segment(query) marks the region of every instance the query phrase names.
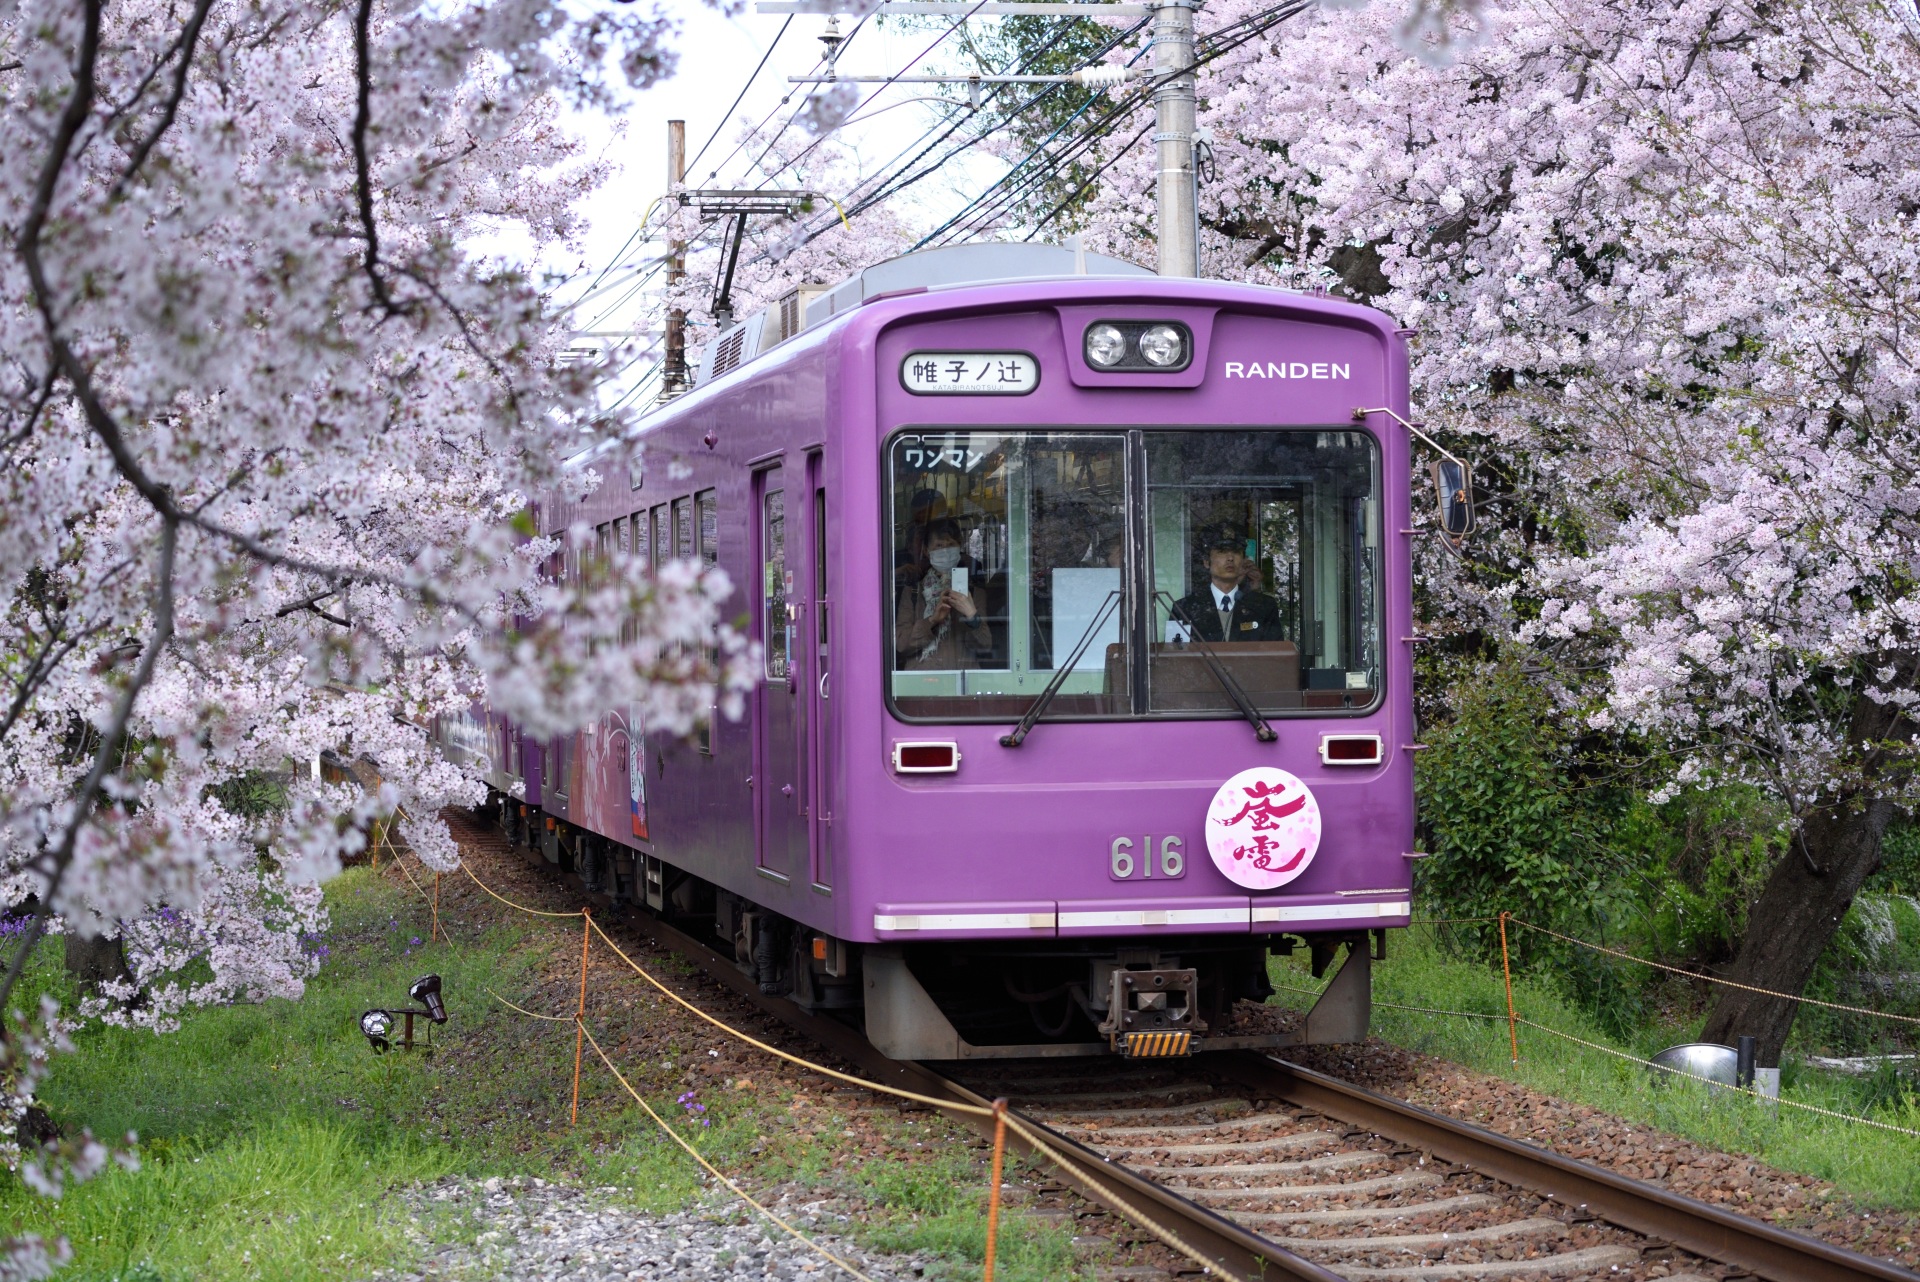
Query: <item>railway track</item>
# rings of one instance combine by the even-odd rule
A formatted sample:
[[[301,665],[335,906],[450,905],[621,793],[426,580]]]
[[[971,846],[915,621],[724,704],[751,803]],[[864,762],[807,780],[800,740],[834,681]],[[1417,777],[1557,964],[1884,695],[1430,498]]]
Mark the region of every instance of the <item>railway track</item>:
[[[887,1060],[850,1027],[765,995],[730,959],[663,922],[640,918],[633,928],[700,965],[708,975],[884,1083],[978,1105],[1001,1097],[1074,1167],[1066,1179],[1115,1213],[1174,1235],[1226,1277],[1253,1279],[1392,1279],[1415,1282],[1479,1279],[1767,1279],[1771,1282],[1920,1282],[1920,1274],[1357,1088],[1283,1060],[1246,1051],[1175,1061],[1079,1063],[1066,1075],[1057,1062],[972,1064],[957,1068]],[[1031,1149],[1011,1132],[1010,1147]],[[966,1120],[991,1133],[990,1121]]]
[[[1077,1061],[1069,1073],[1056,1061],[970,1063],[953,1067],[888,1060],[849,1026],[766,994],[730,959],[662,921],[638,916],[622,925],[695,963],[710,977],[882,1083],[979,1106],[1001,1098],[1067,1165],[1062,1181],[1231,1278],[1424,1282],[1482,1279],[1589,1279],[1717,1282],[1756,1277],[1775,1282],[1920,1282],[1920,1274],[1352,1086],[1275,1057],[1247,1051],[1175,1061]],[[1031,1152],[1032,1144],[1010,1129],[1008,1147]],[[966,1121],[991,1135],[992,1121],[968,1117]]]

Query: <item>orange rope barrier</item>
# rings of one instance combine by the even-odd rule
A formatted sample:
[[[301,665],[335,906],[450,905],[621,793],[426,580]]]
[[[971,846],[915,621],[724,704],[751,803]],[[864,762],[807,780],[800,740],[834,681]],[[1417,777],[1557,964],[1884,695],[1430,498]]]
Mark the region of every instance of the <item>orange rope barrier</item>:
[[[746,1044],[804,1069],[860,1088],[922,1104],[945,1111],[983,1117],[991,1115],[991,1109],[926,1095],[878,1083],[833,1069],[779,1049],[734,1028],[697,1007],[666,986],[632,959],[595,923],[591,923],[593,929],[607,946],[640,977],[670,1000],[698,1018]]]
[[[485,992],[506,1007],[525,1017],[551,1022],[564,1023],[576,1022],[573,1018],[567,1017],[544,1015],[526,1009],[503,997],[490,988],[482,988]]]
[[[583,915],[584,910],[569,912],[559,912],[547,911],[531,908],[508,899],[493,890],[478,878],[463,860],[461,870],[484,891],[496,900],[517,911],[535,916],[550,918],[569,918]]]
[[[856,1267],[811,1239],[748,1194],[704,1157],[669,1125],[627,1081],[591,1034],[586,1032],[583,1021],[578,1021],[579,1030],[619,1084],[675,1142],[730,1191],[785,1233],[827,1259],[859,1282],[875,1282]]]
[[[1053,1148],[1042,1135],[1013,1115],[1008,1115],[1006,1125],[1017,1134],[1036,1152],[1050,1161],[1064,1173],[1079,1182],[1094,1200],[1102,1200],[1101,1190],[1070,1160]],[[1178,1235],[1141,1212],[1135,1207],[1129,1206],[1124,1214],[1197,1265],[1203,1274],[1211,1276],[1219,1273],[1219,1266],[1194,1248]]]
[[[1625,952],[1589,942],[1532,924],[1516,917],[1511,918],[1516,925],[1595,951],[1678,975],[1757,994],[1833,1010],[1919,1025],[1920,1018],[1825,1001],[1757,987],[1638,957]]]
[[[998,1227],[1001,1202],[1001,1189],[1005,1150],[1007,1099],[998,1097],[993,1104],[995,1127],[991,1164],[990,1191],[986,1235],[984,1270],[984,1282],[993,1282],[994,1277]]]
[[[1706,1083],[1717,1088],[1744,1094],[1769,1104],[1781,1104],[1838,1120],[1865,1125],[1920,1139],[1920,1131],[1868,1118],[1851,1115],[1784,1097],[1764,1095],[1752,1088],[1731,1085],[1654,1063],[1649,1060],[1522,1018],[1519,1022],[1581,1046],[1680,1077]]]
[[[577,1125],[578,1117],[579,1089],[583,1046],[589,952],[593,926],[590,914],[584,907],[580,912],[584,919],[578,1011],[576,1017],[577,1034],[572,1099],[571,1124]]]

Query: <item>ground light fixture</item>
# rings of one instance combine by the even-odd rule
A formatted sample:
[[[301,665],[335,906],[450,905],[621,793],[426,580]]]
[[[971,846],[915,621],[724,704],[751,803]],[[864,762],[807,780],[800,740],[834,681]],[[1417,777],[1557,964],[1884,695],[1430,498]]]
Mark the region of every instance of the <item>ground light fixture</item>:
[[[397,1022],[402,1025],[401,1048],[407,1050],[414,1049],[414,1022],[416,1016],[424,1016],[434,1024],[445,1024],[449,1017],[442,996],[442,980],[436,973],[419,977],[409,988],[407,995],[420,1006],[394,1010],[375,1008],[364,1011],[358,1025],[375,1053],[383,1053],[392,1048],[391,1035]]]

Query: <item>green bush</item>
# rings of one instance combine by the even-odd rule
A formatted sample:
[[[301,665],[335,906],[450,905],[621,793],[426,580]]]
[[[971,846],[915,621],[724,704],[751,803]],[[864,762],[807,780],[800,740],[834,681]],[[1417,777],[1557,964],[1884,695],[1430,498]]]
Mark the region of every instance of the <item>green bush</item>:
[[[1427,734],[1429,749],[1418,762],[1416,788],[1431,857],[1421,865],[1421,890],[1431,911],[1451,916],[1493,916],[1505,910],[1542,925],[1565,924],[1602,884],[1601,848],[1586,803],[1569,781],[1570,747],[1563,720],[1545,693],[1511,666],[1499,666],[1472,677],[1455,691],[1455,720]],[[1540,953],[1537,940],[1527,948],[1515,941],[1517,951]]]

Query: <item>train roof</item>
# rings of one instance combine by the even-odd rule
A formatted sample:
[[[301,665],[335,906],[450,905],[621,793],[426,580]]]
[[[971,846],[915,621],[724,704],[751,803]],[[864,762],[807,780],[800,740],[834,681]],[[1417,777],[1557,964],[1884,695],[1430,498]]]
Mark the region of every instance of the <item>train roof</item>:
[[[709,342],[694,382],[703,386],[801,332],[879,296],[911,290],[932,290],[990,283],[1071,278],[1155,278],[1157,273],[1128,261],[1087,251],[1077,244],[989,243],[947,246],[913,252],[874,265],[836,284],[799,287],[763,311],[752,315]]]

